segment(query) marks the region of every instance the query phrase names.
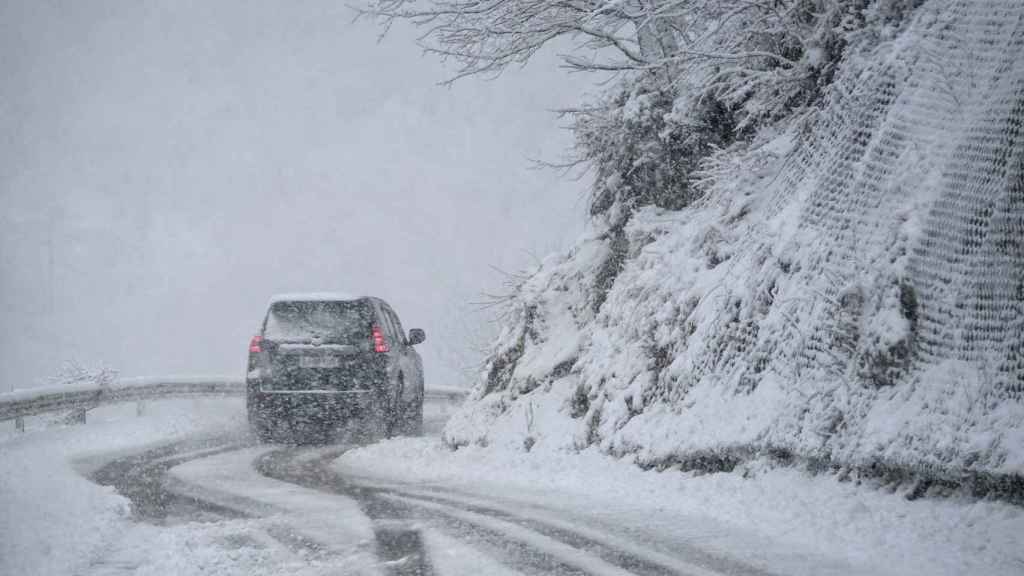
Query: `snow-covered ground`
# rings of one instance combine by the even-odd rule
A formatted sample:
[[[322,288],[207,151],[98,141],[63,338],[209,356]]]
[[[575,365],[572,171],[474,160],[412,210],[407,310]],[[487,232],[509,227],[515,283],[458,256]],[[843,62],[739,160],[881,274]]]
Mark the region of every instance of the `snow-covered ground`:
[[[29,418],[25,434],[16,431],[12,421],[0,424],[0,574],[70,574],[94,576],[116,574],[188,575],[209,574],[267,575],[376,574],[381,570],[373,549],[373,530],[353,500],[266,478],[253,469],[253,461],[273,447],[245,447],[253,441],[247,430],[243,399],[199,399],[149,402],[140,418],[135,403],[104,407],[89,412],[87,425],[65,425],[58,414]],[[131,501],[111,487],[97,484],[88,477],[114,459],[131,456],[172,444],[186,449],[155,460],[186,461],[171,468],[162,483],[174,494],[191,496],[241,512],[240,517],[173,517],[159,521],[142,521],[134,514]],[[465,573],[463,568],[489,565],[484,555],[437,532],[423,536],[442,574]],[[427,405],[428,426],[436,430],[448,411],[446,402],[433,402]]]
[[[374,574],[388,572],[374,545],[375,533],[392,521],[417,530],[436,575],[537,573],[537,566],[517,565],[505,542],[595,574],[626,573],[571,537],[608,545],[612,550],[662,566],[672,573],[703,574],[764,572],[795,575],[916,574],[1020,574],[1024,568],[1024,509],[1007,504],[950,499],[907,500],[900,495],[757,461],[732,473],[696,475],[673,471],[644,471],[626,459],[617,460],[592,448],[576,453],[538,442],[529,453],[510,442],[448,450],[438,437],[394,439],[347,451],[329,466],[343,477],[370,486],[378,501],[409,505],[417,514],[407,519],[368,518],[364,502],[324,488],[276,479],[258,470],[260,458],[277,455],[293,472],[345,448],[249,447],[241,401],[235,400],[188,400],[153,403],[140,418],[131,404],[94,411],[85,426],[47,425],[47,419],[33,419],[24,435],[4,430],[0,442],[0,574],[78,574],[90,576],[118,574]],[[115,457],[131,455],[170,442],[196,447],[175,455],[166,479],[173,492],[237,510],[241,516],[181,517],[159,522],[138,521],[129,500],[85,477]],[[203,437],[216,439],[212,450],[199,442]],[[497,536],[497,541],[472,533],[477,529]]]
[[[519,514],[535,514],[585,526],[600,526],[648,548],[652,554],[681,554],[683,545],[714,556],[731,558],[778,574],[1024,574],[1024,509],[1003,503],[929,499],[915,501],[871,487],[838,482],[829,476],[812,476],[794,468],[773,468],[758,462],[732,473],[694,475],[673,471],[643,471],[625,459],[617,460],[591,449],[578,453],[538,448],[528,453],[514,448],[468,446],[452,451],[435,438],[391,440],[345,453],[333,466],[345,475],[358,475],[476,498]]]
[[[252,568],[268,556],[255,548],[233,545],[231,536],[238,529],[230,524],[186,525],[166,528],[133,523],[129,503],[111,488],[94,484],[80,473],[112,454],[202,434],[245,434],[242,399],[163,401],[147,405],[144,417],[136,417],[136,406],[129,404],[90,411],[88,425],[51,425],[52,417],[31,419],[26,434],[14,433],[12,423],[5,423],[0,440],[0,574],[73,574],[130,571],[140,574],[176,574],[201,572],[188,567],[221,570],[228,564],[241,563]],[[116,543],[120,556],[109,555]]]

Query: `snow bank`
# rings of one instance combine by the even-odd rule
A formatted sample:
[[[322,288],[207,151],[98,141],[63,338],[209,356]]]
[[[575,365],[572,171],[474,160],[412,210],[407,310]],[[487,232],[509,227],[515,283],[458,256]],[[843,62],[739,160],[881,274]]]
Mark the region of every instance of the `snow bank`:
[[[642,466],[726,469],[761,453],[841,469],[958,484],[970,481],[977,489],[1024,493],[1024,61],[1024,2],[990,0],[924,0],[898,27],[883,23],[862,32],[847,51],[820,109],[764,129],[751,143],[721,151],[706,164],[704,201],[680,211],[639,210],[624,227],[625,248],[600,223],[566,255],[549,258],[518,288],[488,367],[470,400],[448,425],[443,436],[450,446],[547,444],[573,450],[595,445],[608,454],[633,456]],[[609,279],[608,254],[625,253],[624,264]]]
[[[130,504],[110,487],[96,485],[75,471],[75,461],[85,461],[94,456],[182,438],[198,433],[245,432],[244,407],[241,400],[204,400],[198,401],[170,401],[152,404],[145,417],[135,417],[135,406],[101,408],[90,412],[88,425],[40,428],[45,419],[34,419],[27,433],[8,433],[0,438],[0,536],[0,574],[81,574],[110,544],[138,527],[129,520]],[[181,534],[160,536],[181,539]]]

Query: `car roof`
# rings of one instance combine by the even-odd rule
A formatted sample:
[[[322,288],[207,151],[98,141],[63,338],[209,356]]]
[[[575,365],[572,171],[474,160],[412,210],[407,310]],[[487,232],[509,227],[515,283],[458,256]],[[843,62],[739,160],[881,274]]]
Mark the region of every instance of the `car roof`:
[[[305,302],[328,301],[350,301],[359,300],[365,297],[341,292],[309,292],[307,293],[287,293],[277,294],[271,297],[269,303],[271,305],[280,302]]]

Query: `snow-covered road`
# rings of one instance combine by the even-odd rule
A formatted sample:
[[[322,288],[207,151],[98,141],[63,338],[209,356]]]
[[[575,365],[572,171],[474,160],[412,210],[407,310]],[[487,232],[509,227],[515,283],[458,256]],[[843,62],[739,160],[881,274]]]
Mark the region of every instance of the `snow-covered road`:
[[[486,573],[582,575],[766,574],[761,570],[698,552],[690,545],[677,546],[678,556],[645,546],[638,540],[540,506],[516,509],[496,498],[488,499],[431,487],[418,487],[341,473],[333,467],[335,460],[353,446],[336,446],[316,448],[254,446],[231,437],[192,439],[114,459],[92,473],[94,481],[115,486],[119,493],[130,499],[136,520],[166,527],[229,525],[242,532],[228,541],[247,544],[272,542],[282,573],[295,573],[297,562],[308,564],[300,572],[413,575]],[[123,561],[124,551],[113,551],[118,561],[94,561],[92,574],[113,574],[112,565],[137,571],[143,563]],[[215,532],[215,539],[224,542],[225,535]]]
[[[141,418],[111,409],[85,426],[35,430],[0,438],[0,506],[0,573],[106,576],[124,574],[356,574],[360,575],[605,574],[1019,574],[1024,561],[1019,545],[1024,516],[1017,507],[993,502],[909,501],[896,494],[785,469],[751,469],[741,473],[700,476],[643,470],[597,453],[528,452],[493,446],[447,450],[436,436],[445,414],[436,412],[426,437],[318,447],[258,445],[247,432],[238,402],[169,402]]]

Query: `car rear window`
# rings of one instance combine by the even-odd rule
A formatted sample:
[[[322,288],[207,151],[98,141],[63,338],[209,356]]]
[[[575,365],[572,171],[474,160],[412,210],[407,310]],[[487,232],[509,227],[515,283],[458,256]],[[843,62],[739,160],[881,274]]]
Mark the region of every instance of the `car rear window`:
[[[363,301],[300,301],[298,302],[278,302],[273,304],[268,314],[264,335],[267,339],[275,341],[307,341],[317,336],[324,343],[353,344],[361,343],[367,340],[370,334],[370,317],[368,305]]]

